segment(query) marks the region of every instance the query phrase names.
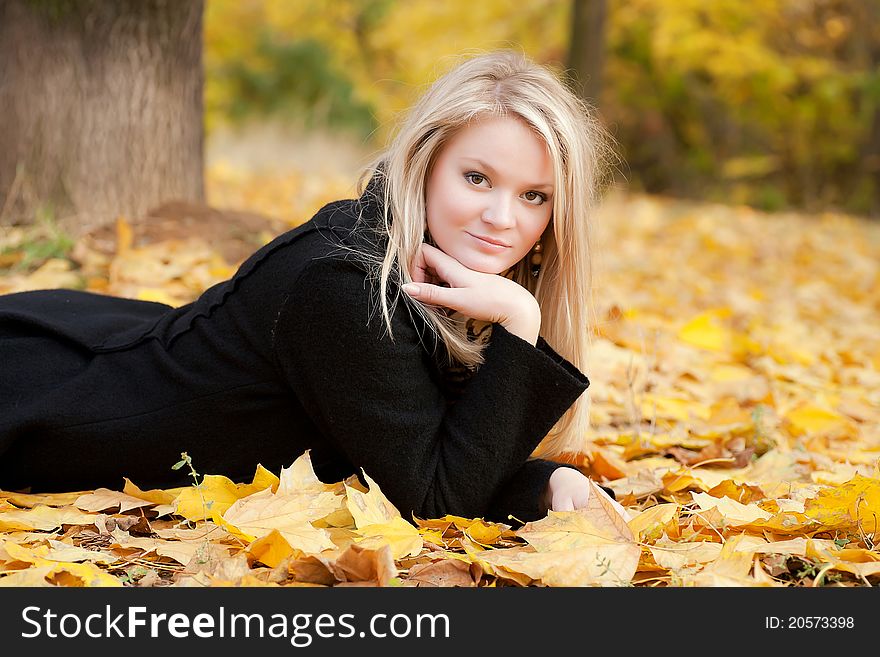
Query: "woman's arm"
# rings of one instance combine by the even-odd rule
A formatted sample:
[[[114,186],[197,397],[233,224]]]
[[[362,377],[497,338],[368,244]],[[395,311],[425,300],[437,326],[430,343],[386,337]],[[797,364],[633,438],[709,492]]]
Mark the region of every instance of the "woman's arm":
[[[493,325],[492,338],[484,353],[485,361],[465,387],[458,401],[449,408],[438,384],[428,350],[434,336],[424,327],[419,331],[402,296],[393,316],[393,341],[387,333],[380,311],[370,300],[371,291],[365,273],[353,263],[323,258],[308,265],[294,285],[280,313],[274,334],[274,347],[280,370],[314,422],[331,445],[373,478],[405,516],[440,517],[448,513],[483,518],[493,507],[493,497],[519,472],[538,443],[589,385],[587,378],[538,338],[539,349],[497,324]],[[536,490],[546,485],[548,473],[542,470],[534,481]]]

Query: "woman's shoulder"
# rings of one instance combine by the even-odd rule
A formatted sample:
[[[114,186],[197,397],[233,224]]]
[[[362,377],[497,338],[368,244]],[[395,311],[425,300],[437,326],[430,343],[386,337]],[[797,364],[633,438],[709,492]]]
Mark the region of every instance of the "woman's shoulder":
[[[257,250],[241,265],[238,275],[246,274],[257,264],[265,265],[267,260],[280,264],[294,265],[297,270],[314,260],[344,254],[353,250],[365,252],[373,252],[380,239],[374,228],[373,213],[358,199],[343,199],[329,202],[317,210],[310,219],[276,236]]]

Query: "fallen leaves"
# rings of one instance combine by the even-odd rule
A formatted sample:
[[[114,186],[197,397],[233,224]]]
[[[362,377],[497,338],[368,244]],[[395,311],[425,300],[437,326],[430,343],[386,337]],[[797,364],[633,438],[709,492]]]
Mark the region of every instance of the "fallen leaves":
[[[517,530],[478,518],[403,518],[368,475],[326,485],[316,478],[306,455],[277,474],[259,468],[251,482],[237,483],[215,472],[201,478],[198,487],[144,491],[127,479],[123,489],[37,495],[0,491],[0,585],[21,586],[581,586],[875,586],[880,584],[880,342],[877,291],[880,268],[880,225],[838,215],[766,215],[744,208],[674,203],[646,197],[609,198],[597,219],[601,311],[589,367],[593,427],[586,451],[567,460],[614,491],[631,516],[627,521],[598,494],[584,510],[550,514]],[[115,225],[121,250],[109,262],[96,262],[87,284],[94,290],[182,304],[230,270],[199,242],[134,246],[125,220]],[[66,261],[52,258],[31,273],[0,277],[0,291],[80,285],[81,278]],[[237,187],[234,174],[222,174],[224,193],[268,209],[273,202],[269,187]],[[272,181],[278,188],[301,189],[304,181]],[[288,221],[293,226],[308,214],[304,211]]]
[[[221,476],[205,475],[200,483],[176,491],[173,519],[162,519],[155,509],[165,506],[168,491],[150,491],[153,502],[105,488],[78,496],[75,503],[80,508],[43,506],[0,512],[6,532],[0,551],[0,584],[21,585],[117,586],[127,584],[194,586],[260,585],[385,586],[399,583],[412,586],[455,585],[473,586],[490,580],[488,571],[504,581],[543,585],[627,585],[636,570],[640,550],[627,524],[627,513],[595,486],[588,506],[575,512],[555,513],[514,533],[509,526],[454,516],[414,524],[406,521],[365,472],[366,488],[354,477],[336,484],[325,484],[316,479],[308,451],[276,477],[259,468],[251,484],[236,484]],[[125,486],[132,492],[139,490],[129,481]]]

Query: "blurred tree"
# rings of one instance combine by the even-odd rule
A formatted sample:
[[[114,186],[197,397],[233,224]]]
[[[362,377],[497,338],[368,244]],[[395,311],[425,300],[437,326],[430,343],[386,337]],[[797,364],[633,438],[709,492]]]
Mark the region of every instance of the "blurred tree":
[[[40,209],[49,208],[74,230],[107,223],[120,214],[137,215],[170,198],[203,200],[202,45],[203,0],[4,0],[0,5],[0,163],[0,223],[25,223]]]
[[[874,216],[880,217],[880,0],[867,0],[857,6],[853,38],[848,41],[849,57],[857,62],[857,66],[868,73],[863,80],[864,90],[860,94],[861,112],[866,118],[868,126],[866,138],[861,141],[858,157],[854,159],[853,166],[842,172],[841,178],[847,183],[844,190],[845,195]]]
[[[606,0],[572,0],[572,15],[567,66],[570,79],[574,88],[583,99],[595,106],[600,106],[603,83],[604,55],[606,46],[605,39],[605,29],[607,10]]]
[[[609,13],[609,58],[604,111],[618,127],[634,185],[648,191],[752,204],[771,210],[794,206],[815,210],[834,206],[861,213],[877,212],[878,179],[871,135],[880,98],[880,70],[870,54],[880,40],[880,22],[876,19],[878,0],[714,0],[679,0],[673,4],[663,0],[617,0]]]
[[[398,118],[430,82],[463,56],[497,48],[513,48],[557,69],[567,68],[587,99],[598,104],[623,153],[630,189],[753,205],[769,210],[796,207],[815,210],[836,207],[859,213],[880,212],[880,35],[879,0],[529,0],[514,6],[507,0],[405,0],[211,0],[206,6],[206,125],[267,116],[334,131],[351,127],[357,136],[382,144]]]
[[[569,3],[558,0],[530,0],[513,8],[508,0],[487,0],[476,4],[469,0],[335,0],[210,0],[206,6],[205,57],[206,75],[206,123],[209,134],[214,127],[246,118],[257,119],[269,109],[278,117],[318,127],[320,120],[303,121],[303,110],[310,112],[312,107],[328,121],[325,129],[349,128],[377,144],[384,143],[400,114],[419,97],[426,83],[452,66],[458,56],[502,47],[524,51],[539,60],[556,64],[564,62]],[[311,83],[283,84],[275,67],[295,55],[304,64],[297,70],[301,78],[328,85],[317,104],[309,101]],[[247,87],[259,84],[261,94],[254,110],[239,108],[244,80]],[[307,46],[319,52],[312,58],[304,53]],[[341,111],[344,104],[351,104],[348,112]]]

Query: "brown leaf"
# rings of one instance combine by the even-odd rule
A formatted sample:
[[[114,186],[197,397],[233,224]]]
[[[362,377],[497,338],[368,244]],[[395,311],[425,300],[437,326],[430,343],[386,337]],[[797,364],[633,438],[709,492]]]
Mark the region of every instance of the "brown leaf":
[[[412,567],[403,582],[404,586],[462,587],[475,587],[476,583],[471,572],[471,564],[455,559],[445,559],[424,564],[418,564]]]
[[[390,548],[386,545],[374,550],[364,548],[356,544],[352,544],[339,556],[331,566],[338,579],[343,582],[375,582],[379,586],[387,586],[398,574]]]

